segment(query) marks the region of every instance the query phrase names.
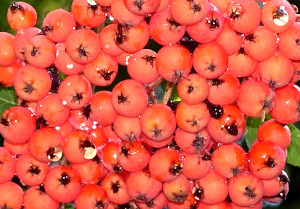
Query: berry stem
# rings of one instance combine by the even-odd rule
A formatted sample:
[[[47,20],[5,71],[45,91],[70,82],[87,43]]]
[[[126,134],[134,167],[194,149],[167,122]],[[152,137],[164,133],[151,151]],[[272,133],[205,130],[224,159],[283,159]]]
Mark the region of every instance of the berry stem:
[[[165,104],[167,104],[171,96],[173,87],[174,84],[171,82],[167,82],[167,84],[165,90],[163,99],[162,103]]]

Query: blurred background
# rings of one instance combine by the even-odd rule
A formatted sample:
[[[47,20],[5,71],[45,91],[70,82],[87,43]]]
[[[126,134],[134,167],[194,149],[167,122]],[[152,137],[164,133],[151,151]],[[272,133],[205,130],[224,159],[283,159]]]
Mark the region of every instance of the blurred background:
[[[288,174],[290,178],[290,190],[286,200],[281,203],[282,204],[276,205],[269,205],[265,204],[264,209],[300,209],[300,168],[288,165],[287,165],[285,169]],[[41,27],[44,17],[51,11],[58,8],[62,8],[70,11],[72,0],[23,0],[32,5],[36,10],[38,15],[38,19],[36,27]],[[16,32],[9,28],[6,18],[6,13],[8,8],[12,1],[8,0],[1,0],[0,7],[0,31],[5,31],[14,34]],[[298,6],[300,9],[300,0],[290,0],[291,3]],[[300,122],[295,125],[300,129]],[[1,142],[1,135],[0,140]]]

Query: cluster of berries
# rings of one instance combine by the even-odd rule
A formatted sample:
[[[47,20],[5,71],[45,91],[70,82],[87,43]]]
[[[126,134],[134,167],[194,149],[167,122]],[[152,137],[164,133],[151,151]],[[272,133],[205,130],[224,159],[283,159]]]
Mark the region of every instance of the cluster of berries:
[[[45,18],[41,29],[34,27],[38,15],[32,6],[24,2],[13,2],[8,10],[7,17],[10,27],[16,31],[16,36],[0,31],[0,81],[2,85],[14,88],[19,104],[4,111],[0,120],[0,132],[4,139],[4,145],[0,149],[0,208],[24,209],[57,209],[61,204],[74,202],[76,209],[100,208],[105,209],[161,209],[166,206],[170,209],[261,209],[264,201],[277,203],[286,198],[289,188],[289,179],[284,170],[291,133],[287,125],[300,121],[300,89],[295,83],[300,79],[300,23],[297,8],[285,0],[273,0],[258,2],[250,0],[73,0],[71,12],[61,9],[51,11]],[[257,134],[257,139],[248,151],[240,145],[246,130],[246,117],[261,117],[264,121],[269,113],[272,118],[261,124]],[[94,89],[112,85],[122,64],[131,78],[120,81],[112,87],[112,91]],[[157,87],[167,83],[163,98],[157,98]],[[172,101],[170,97],[174,86],[181,101]],[[63,80],[59,80],[59,74],[66,76]],[[153,49],[146,49],[150,42]]]

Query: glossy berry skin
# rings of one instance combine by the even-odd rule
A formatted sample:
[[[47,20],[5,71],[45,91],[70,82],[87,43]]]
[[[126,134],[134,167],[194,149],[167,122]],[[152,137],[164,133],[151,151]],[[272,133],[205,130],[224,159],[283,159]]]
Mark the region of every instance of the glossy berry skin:
[[[62,135],[56,130],[52,128],[46,127],[36,130],[34,133],[31,137],[29,141],[28,150],[29,148],[29,153],[36,159],[42,162],[48,163],[49,162],[55,162],[61,159],[62,155],[62,151],[64,144],[64,140]]]
[[[190,190],[190,185],[189,180],[185,176],[181,174],[175,180],[168,182],[164,182],[163,187],[163,191],[166,196],[168,200],[177,203],[184,203],[187,198],[189,194]]]
[[[280,175],[275,177],[276,178],[266,180],[262,180],[262,181],[264,188],[264,196],[267,197],[272,197],[276,196],[282,192],[287,184],[289,184],[290,181],[288,176],[286,172],[283,170]]]
[[[16,62],[9,66],[5,67],[0,67],[0,75],[1,73],[0,82],[1,84],[7,87],[13,87],[14,77],[15,73],[23,66],[23,62],[21,60],[17,60]]]
[[[45,190],[44,186],[42,185],[38,186],[35,186],[31,187],[27,190],[26,191],[24,195],[24,206],[25,208],[38,209],[41,207],[46,207],[49,209],[57,209],[59,206],[59,202],[56,201],[49,197]]]
[[[246,122],[245,117],[239,108],[235,105],[227,105],[225,106],[224,107],[224,112],[220,118],[219,119],[213,118],[209,121],[207,126],[207,130],[210,135],[215,141],[228,144],[228,143],[232,143],[240,139],[244,133],[245,132]]]
[[[7,208],[21,209],[22,208],[24,197],[23,199],[24,193],[21,187],[15,183],[11,182],[7,182],[5,183],[1,183],[0,186],[0,193],[2,194],[0,197],[0,207]]]
[[[262,209],[263,205],[263,201],[261,199],[259,202],[252,206],[246,207],[248,206],[243,207],[245,206],[239,206],[232,202],[231,202],[230,206],[231,204],[231,209]]]
[[[231,206],[229,202],[228,201],[224,201],[218,204],[206,204],[200,201],[199,201],[196,208],[199,209],[231,209]]]
[[[113,106],[112,101],[112,93],[109,91],[99,91],[93,95],[90,101],[91,108],[90,119],[94,121],[98,122],[99,125],[107,126],[113,124],[114,121],[117,115],[117,113]]]
[[[143,85],[140,83],[136,81],[131,79],[127,79],[120,82],[113,88],[112,93],[112,103],[117,113],[126,117],[136,117],[142,113],[146,108],[148,104],[148,98],[147,93]]]
[[[166,182],[171,181],[176,179],[178,175],[182,172],[182,167],[181,158],[178,151],[170,148],[162,148],[157,151],[151,156],[149,164],[149,169],[151,176],[159,180],[159,181]]]
[[[195,208],[196,206],[197,201],[196,200],[194,196],[191,191],[190,191],[188,195],[184,201],[185,202],[179,203],[172,201],[168,200],[167,203],[167,205],[168,209],[179,209],[184,208],[188,209],[191,208]]]
[[[17,58],[14,52],[14,41],[15,37],[9,33],[5,32],[0,32],[0,40],[2,44],[1,43],[0,51],[1,49],[0,56],[0,66],[2,67],[6,67],[11,65],[17,61]]]
[[[137,206],[141,209],[163,209],[167,204],[167,199],[163,193],[164,192],[162,192],[158,194],[155,198],[150,201],[145,203],[141,202],[136,202]]]
[[[289,2],[281,0],[271,0],[266,3],[262,9],[262,20],[261,18],[263,25],[264,25],[271,30],[278,33],[286,30],[294,24],[296,16],[293,8]]]
[[[7,12],[7,19],[10,27],[15,30],[17,31],[21,29],[26,29],[24,28],[32,27],[36,24],[37,18],[37,14],[35,9],[29,4],[25,2],[18,1],[11,4]]]
[[[178,94],[183,102],[193,105],[204,101],[208,96],[209,92],[209,88],[207,80],[205,79],[201,76],[195,73],[191,73],[184,79],[177,83],[177,90]]]
[[[64,166],[56,166],[49,171],[44,182],[44,186],[47,193],[50,197],[59,202],[64,203],[72,201],[77,197],[80,192],[81,188],[81,180],[79,174],[73,168]]]
[[[40,35],[37,35],[31,39],[25,46],[25,55],[24,55],[27,62],[33,66],[40,68],[44,68],[48,67],[54,63],[56,56],[56,47],[53,41],[48,38],[48,37]]]
[[[108,142],[101,150],[99,153],[99,156],[103,164],[108,171],[113,172],[119,174],[123,173],[123,169],[118,163],[118,154],[119,145],[116,143],[112,142]]]
[[[295,60],[299,60],[300,58],[299,52],[300,48],[299,42],[300,36],[300,24],[299,22],[295,22],[290,28],[283,32],[279,34],[279,40],[278,45],[279,49],[282,54],[290,59]]]
[[[278,122],[284,124],[289,124],[294,123],[300,120],[299,107],[300,94],[300,90],[299,87],[294,84],[287,84],[287,85],[283,87],[276,90],[275,93],[275,103],[274,107],[270,113],[273,118]]]
[[[90,82],[92,84],[99,86],[107,86],[111,84],[114,80],[117,75],[118,71],[118,64],[116,60],[112,57],[102,52],[100,52],[98,56],[95,60],[90,63],[86,64],[84,67],[83,73],[85,76]]]
[[[175,116],[171,108],[166,105],[162,104],[154,104],[149,106],[145,109],[145,111],[141,114],[140,121],[141,129],[143,134],[154,141],[163,141],[170,137],[174,132],[176,128],[176,121]]]
[[[138,15],[146,15],[152,13],[154,13],[159,6],[160,2],[160,0],[147,0],[140,3],[139,1],[133,0],[125,0],[124,3],[127,9],[131,12]]]
[[[79,209],[90,208],[106,208],[109,202],[106,194],[104,189],[100,186],[96,184],[86,184],[81,188],[80,192],[74,201],[75,205],[75,207]]]
[[[0,169],[0,183],[4,183],[10,181],[13,177],[15,173],[16,167],[16,160],[15,158],[10,152],[7,148],[1,147],[0,148],[0,160],[1,164]]]
[[[109,173],[102,179],[101,184],[102,188],[104,189],[110,202],[112,202],[116,204],[124,204],[130,201],[130,196],[128,193],[125,182],[124,178],[120,175],[115,173]]]
[[[278,145],[272,142],[267,141],[263,141],[256,144],[252,147],[251,148],[249,154],[249,167],[251,172],[258,177],[262,179],[271,179],[279,175],[283,169],[286,163],[286,152]]]
[[[61,9],[57,9],[48,13],[45,18],[43,22],[43,26],[42,31],[52,40],[59,43],[64,42],[69,34],[75,29],[76,25],[76,23],[71,13],[65,10]]]
[[[191,55],[187,48],[181,45],[176,44],[169,46],[165,46],[158,51],[156,58],[156,65],[158,74],[163,78],[171,82],[172,82],[176,83],[184,78],[188,75],[191,70],[192,66],[192,62]]]
[[[226,178],[230,178],[237,175],[243,171],[244,170],[245,170],[248,164],[248,158],[246,153],[241,146],[240,146],[236,144],[223,144],[216,148],[213,153],[211,157],[212,164],[214,168],[215,171],[221,175]]]
[[[66,106],[63,105],[59,99],[58,95],[54,93],[50,93],[45,97],[37,102],[36,110],[36,114],[38,119],[42,119],[46,121],[45,123],[50,127],[60,126],[64,124],[69,118],[70,113],[70,109]]]
[[[71,13],[73,14],[75,21],[81,25],[92,28],[102,24],[105,20],[105,15],[103,11],[101,10],[101,6],[97,4],[93,6],[88,3],[87,1],[83,0],[75,0],[72,2],[71,9]]]
[[[76,62],[72,60],[66,50],[65,42],[61,43],[57,43],[56,46],[57,50],[56,54],[56,58],[54,62],[55,67],[61,72],[64,74],[69,75],[75,75],[83,71],[84,67],[84,65],[76,63]]]
[[[101,47],[104,53],[105,53],[112,56],[117,56],[121,54],[122,54],[123,50],[119,48],[115,41],[115,33],[117,30],[118,24],[109,24],[102,29],[99,35],[100,40],[101,44]]]
[[[170,3],[170,8],[171,14],[175,21],[183,25],[191,25],[195,24],[204,18],[204,17],[207,13],[209,9],[209,5],[207,0],[183,1],[185,0],[171,0]]]
[[[291,132],[288,126],[287,125],[283,125],[279,123],[273,119],[269,119],[271,120],[266,121],[262,124],[260,126],[258,129],[257,133],[257,137],[259,141],[270,141],[275,143],[279,145],[282,149],[287,149],[291,142]]]
[[[23,144],[27,142],[30,138],[34,132],[36,127],[36,119],[34,115],[33,115],[31,111],[24,107],[18,106],[14,106],[4,111],[1,118],[0,127],[0,132],[4,139],[11,143],[16,144]]]
[[[205,103],[203,102],[194,105],[190,105],[183,103],[185,102],[180,102],[176,109],[176,115],[175,113],[177,125],[182,129],[187,132],[194,133],[196,133],[204,129],[208,123],[211,117],[210,116],[209,111]]]
[[[264,118],[266,114],[268,114],[273,108],[274,107],[275,95],[274,91],[264,82],[255,80],[254,79],[250,79],[245,81],[241,84],[241,88],[237,101],[237,103],[241,111],[246,115],[250,117],[259,117]],[[251,89],[251,91],[248,90]]]
[[[186,26],[178,23],[174,20],[172,16],[169,7],[164,10],[156,13],[151,17],[149,25],[150,34],[153,39],[154,40],[161,45],[168,45],[177,43],[184,35],[184,34],[186,30]]]
[[[186,176],[188,178],[192,180],[195,180],[200,179],[206,175],[210,170],[212,165],[211,163],[210,156],[206,154],[200,154],[202,155],[196,154],[191,154],[184,152],[182,154],[182,166],[183,164],[182,174]]]
[[[138,140],[141,134],[141,130],[139,118],[138,117],[134,118],[130,118],[119,115],[118,115],[115,120],[113,126],[114,130],[118,136],[122,139],[126,141],[132,142]]]
[[[67,38],[66,39],[65,43],[67,52],[72,60],[80,64],[85,64],[91,62],[96,59],[99,53],[100,53],[101,45],[100,40],[97,34],[93,31],[86,28],[82,28],[71,32]]]
[[[7,149],[11,153],[14,155],[20,155],[26,153],[28,153],[28,143],[20,144],[13,144],[9,142],[6,140],[4,140],[3,145],[3,147]]]
[[[29,65],[25,65],[20,68],[16,73],[14,77],[14,88],[17,95],[22,99],[28,101],[37,101],[45,97],[49,92],[51,88],[51,82],[52,84],[51,78],[47,71],[43,68],[39,68]]]
[[[227,180],[223,177],[211,169],[206,175],[198,180],[195,181],[195,185],[193,189],[194,191],[194,196],[199,200],[207,204],[217,204],[223,202],[226,198],[228,194]]]
[[[223,47],[216,42],[213,42],[209,43],[205,43],[198,46],[195,50],[192,56],[193,66],[196,72],[201,76],[207,79],[212,79],[216,78],[220,76],[226,71],[228,63],[228,57],[226,52]]]
[[[134,172],[129,174],[126,180],[126,187],[128,192],[132,199],[136,201],[142,202],[146,202],[151,200],[156,196],[159,194],[162,189],[162,182],[155,178],[147,171],[140,171],[138,172]]]
[[[23,154],[17,159],[16,164],[16,175],[19,177],[20,181],[26,185],[31,186],[37,186],[43,183],[44,180],[47,174],[49,169],[49,164],[38,161],[31,156],[31,155],[27,153],[28,154]]]
[[[249,207],[256,204],[260,201],[263,196],[264,192],[263,184],[261,180],[257,177],[254,175],[250,173],[242,173],[228,180],[228,187],[229,195],[233,203],[234,203],[239,206],[248,207]]]
[[[58,96],[61,101],[63,105],[65,105],[71,109],[78,109],[83,107],[87,105],[92,96],[92,90],[91,86],[89,82],[84,76],[80,75],[71,75],[62,81],[58,89]]]
[[[151,156],[150,152],[146,149],[142,143],[138,141],[134,141],[128,142],[129,141],[124,141],[119,145],[118,154],[118,162],[123,169],[130,172],[137,172],[143,170],[148,164]]]

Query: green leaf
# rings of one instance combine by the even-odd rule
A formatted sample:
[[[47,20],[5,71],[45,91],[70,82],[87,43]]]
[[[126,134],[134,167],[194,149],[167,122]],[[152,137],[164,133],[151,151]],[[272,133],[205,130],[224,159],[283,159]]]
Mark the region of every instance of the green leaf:
[[[15,96],[14,89],[12,88],[1,87],[0,90],[0,114],[2,114],[4,110],[5,110],[13,106],[16,106],[17,104]]]
[[[68,203],[66,203],[65,205],[64,203],[64,208],[67,209],[75,209],[75,208],[72,204]]]
[[[287,163],[294,166],[300,167],[300,130],[294,125],[288,125],[288,126],[290,129],[292,138],[290,146],[288,148],[288,154]]]
[[[245,137],[246,143],[248,147],[249,148],[250,148],[252,144],[255,140],[257,137],[257,132],[258,128],[262,123],[262,122],[261,118],[255,118],[247,117],[246,119],[247,125],[245,133]]]

